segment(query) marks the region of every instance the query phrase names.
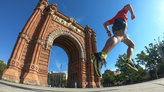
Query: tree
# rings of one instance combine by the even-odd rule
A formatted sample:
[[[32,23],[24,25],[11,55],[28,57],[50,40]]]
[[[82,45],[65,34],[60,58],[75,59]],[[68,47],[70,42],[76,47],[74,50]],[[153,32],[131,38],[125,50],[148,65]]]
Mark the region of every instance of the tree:
[[[155,39],[158,49],[158,54],[160,55],[161,61],[163,61],[163,62],[160,62],[159,61],[157,68],[158,66],[158,75],[162,77],[163,75],[164,77],[164,72],[163,69],[164,71],[164,40],[162,40],[161,42],[160,37],[158,37],[158,43]],[[164,37],[163,36],[163,38],[164,38]]]
[[[149,58],[147,64],[149,70],[154,72],[156,77],[157,78],[158,78],[157,71],[157,66],[160,61],[161,63],[160,57],[157,50],[158,46],[157,48],[157,44],[153,45],[155,44],[151,43],[149,44],[149,48],[145,46],[147,52],[149,56]]]
[[[137,58],[135,58],[137,63],[141,65],[144,65],[145,67],[147,60],[148,62],[149,56],[143,51],[141,51],[138,55],[137,53]]]
[[[102,77],[101,79],[101,84],[105,83],[104,82],[104,79]]]
[[[162,40],[161,42],[160,37],[158,37],[158,43],[155,38],[155,40],[158,48],[158,53],[160,56],[164,64],[164,40]],[[163,37],[164,39],[164,36]]]
[[[5,61],[0,60],[0,79],[3,72],[6,68],[7,65],[3,62]]]
[[[104,78],[102,79],[104,80],[103,84],[108,84],[113,85],[115,81],[115,79],[114,75],[106,74]]]
[[[159,78],[160,77],[164,77],[164,63],[162,62],[160,63],[159,63],[157,67],[158,67],[158,72],[157,70],[158,73]]]
[[[124,61],[127,59],[127,55],[125,54],[121,55],[119,55],[119,57],[117,61],[115,66],[119,68],[117,69],[119,69],[121,73],[118,77],[117,79],[118,81],[122,81],[126,83],[131,83],[138,82],[144,80],[144,78],[146,75],[147,74],[145,70],[138,64],[136,64],[134,63],[136,67],[136,69],[137,67],[139,71],[138,72],[134,72],[128,69],[126,66]]]
[[[121,72],[120,76],[121,76],[122,81],[129,81],[131,78],[131,70],[130,72],[128,68],[127,70],[127,68],[124,61],[128,58],[127,57],[126,54],[122,54],[124,55],[119,55],[119,56],[115,65],[117,68],[118,66],[119,71]]]
[[[144,65],[147,70],[149,71],[151,78],[154,78],[154,75],[157,79],[158,78],[157,71],[158,71],[158,67],[157,67],[160,62],[162,62],[160,57],[158,53],[158,45],[156,44],[151,43],[150,42],[149,47],[145,46],[146,52],[146,53],[143,51],[140,52],[142,53],[137,54],[137,58],[136,59],[138,63]]]

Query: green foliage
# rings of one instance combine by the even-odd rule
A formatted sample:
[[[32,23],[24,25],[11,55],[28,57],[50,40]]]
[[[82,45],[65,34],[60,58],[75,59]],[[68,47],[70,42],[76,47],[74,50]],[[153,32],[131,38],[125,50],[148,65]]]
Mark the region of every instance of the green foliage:
[[[0,59],[0,76],[1,76],[3,72],[6,68],[7,65],[2,61]]]
[[[158,45],[156,44],[150,43],[148,47],[146,46],[145,45],[146,52],[142,51],[138,54],[137,53],[137,58],[136,59],[139,65],[140,64],[144,66],[145,66],[145,68],[149,71],[151,72],[149,72],[152,79],[153,77],[154,79],[154,75],[157,79],[158,78],[157,71],[158,71],[158,67],[159,65],[162,61],[158,53]]]
[[[136,59],[137,63],[142,65],[146,65],[147,60],[148,62],[149,56],[143,51],[141,51],[138,55],[137,53],[137,58]]]
[[[114,84],[115,78],[113,75],[107,74],[104,78],[104,84]]]
[[[133,72],[127,68],[124,61],[127,59],[127,55],[125,54],[121,55],[120,54],[118,58],[115,66],[118,68],[121,73],[120,74],[116,76],[108,74],[105,74],[107,75],[103,78],[101,80],[102,83],[105,84],[119,85],[123,83],[123,84],[126,83],[126,84],[129,83],[133,83],[140,82],[146,79],[147,79],[148,75],[148,73],[138,64],[136,64],[134,63],[137,68],[138,68],[138,72]]]
[[[139,68],[138,66],[138,72],[136,72],[132,73],[132,81],[135,82],[140,82],[144,80],[148,77],[148,73],[146,72],[147,71],[142,68]]]
[[[158,75],[161,76],[159,75],[164,76],[164,63],[162,62],[158,64]]]
[[[118,68],[121,72],[125,72],[127,69],[124,62],[127,58],[126,54],[122,54],[124,55],[119,55],[118,60],[117,58],[117,63],[115,64],[116,68],[117,66]]]
[[[158,51],[158,47],[157,44],[150,43],[149,46],[150,47],[145,46],[146,50],[147,54],[148,52],[148,57],[149,57],[146,63],[146,66],[148,70],[155,70],[156,72],[157,65],[160,61],[161,63],[161,59],[159,55],[157,49]]]
[[[135,57],[136,62],[134,62],[134,63],[137,69],[138,67],[138,72],[133,72],[129,70],[126,66],[124,61],[127,59],[127,55],[126,54],[120,55],[119,56],[115,65],[119,70],[121,73],[118,75],[117,76],[107,75],[101,81],[104,83],[110,83],[114,84],[125,83],[130,83],[141,82],[150,78],[148,77],[154,78],[158,78],[158,76],[159,74],[162,78],[164,75],[164,63],[163,63],[161,58],[159,54],[159,53],[162,49],[162,52],[164,52],[164,39],[163,41],[159,41],[160,45],[151,43],[147,46],[145,46],[146,51],[140,51],[142,52],[138,53],[136,59]],[[161,47],[160,51],[159,50],[159,46]]]
[[[147,73],[142,67],[141,68],[139,64],[137,65],[134,63],[136,67],[137,67],[139,71],[137,72],[133,72],[127,68],[124,61],[127,59],[127,55],[125,54],[121,55],[119,55],[119,57],[115,66],[118,67],[119,71],[120,69],[121,74],[120,75],[116,77],[117,81],[123,81],[127,83],[139,82],[140,81],[144,80],[144,78],[147,74]]]
[[[118,82],[123,82],[124,80],[124,76],[122,74],[118,74],[120,75],[115,76],[115,80],[116,84]]]
[[[102,84],[104,83],[104,79],[102,78],[100,79]]]

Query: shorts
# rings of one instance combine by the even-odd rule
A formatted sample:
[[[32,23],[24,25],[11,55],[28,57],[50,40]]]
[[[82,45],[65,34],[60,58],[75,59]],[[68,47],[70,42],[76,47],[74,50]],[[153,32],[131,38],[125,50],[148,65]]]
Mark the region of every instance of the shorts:
[[[127,29],[127,25],[123,19],[119,18],[118,20],[117,18],[113,24],[112,29],[113,34],[115,31],[120,31],[121,30],[125,32],[126,34]]]
[[[128,38],[126,34],[127,30],[127,23],[125,23],[125,21],[123,19],[119,18],[120,19],[116,19],[114,23],[113,22],[112,31],[113,33],[117,31],[123,31],[125,35],[123,37],[121,41],[123,42],[124,40]]]

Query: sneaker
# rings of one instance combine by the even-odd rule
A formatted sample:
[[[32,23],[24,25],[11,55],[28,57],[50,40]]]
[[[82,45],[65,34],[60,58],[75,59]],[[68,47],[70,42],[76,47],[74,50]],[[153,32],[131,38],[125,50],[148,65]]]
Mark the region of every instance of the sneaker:
[[[94,53],[93,56],[94,66],[97,76],[100,77],[101,75],[101,69],[104,63],[105,63],[106,66],[106,60],[102,57],[102,53],[101,52],[99,53]]]
[[[132,60],[126,60],[125,62],[127,67],[131,70],[138,72],[138,70],[133,63]]]

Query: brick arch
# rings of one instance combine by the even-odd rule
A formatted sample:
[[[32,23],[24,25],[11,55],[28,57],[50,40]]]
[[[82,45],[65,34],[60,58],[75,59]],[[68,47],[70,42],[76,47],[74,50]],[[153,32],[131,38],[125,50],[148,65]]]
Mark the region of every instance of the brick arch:
[[[46,47],[45,45],[46,49],[50,49],[53,45],[54,40],[59,37],[62,36],[68,36],[75,44],[75,46],[76,44],[80,53],[79,54],[80,59],[82,59],[82,61],[85,61],[86,57],[85,50],[82,44],[77,37],[70,32],[69,31],[61,30],[57,30],[52,32],[47,36],[46,43]]]
[[[84,63],[86,56],[85,58],[84,46],[83,48],[82,44],[77,37],[70,32],[69,31],[61,30],[56,30],[52,32],[47,36],[45,49],[49,49],[51,52],[51,47],[54,45],[58,46],[62,48],[66,51],[67,54],[69,59],[68,64],[68,87],[74,87],[75,81],[80,88],[81,85],[81,80],[80,76],[82,75],[80,71],[82,71],[80,70],[84,68],[81,65],[83,62]],[[82,63],[80,63],[81,61]]]
[[[40,85],[47,86],[48,68],[51,49],[51,47],[55,44],[64,48],[67,53],[67,54],[71,55],[70,58],[75,60],[71,60],[71,63],[78,63],[76,64],[70,64],[70,67],[68,71],[71,71],[69,79],[75,80],[73,79],[78,77],[77,83],[78,87],[82,87],[85,88],[87,83],[87,87],[99,87],[101,86],[100,77],[99,77],[95,74],[92,59],[92,53],[97,52],[96,41],[96,34],[92,29],[87,26],[85,28],[80,25],[72,18],[70,18],[59,12],[56,4],[49,5],[48,0],[39,0],[39,2],[35,9],[33,13],[20,33],[17,39],[17,41],[9,59],[7,68],[3,73],[2,75],[2,79],[11,81],[21,83],[36,85]],[[47,36],[46,36],[48,32],[52,31],[50,30],[55,30],[52,32]],[[61,43],[62,40],[65,40],[64,43]],[[70,84],[73,80],[69,80]],[[65,29],[63,30],[56,30],[58,29]],[[74,61],[79,61],[77,62],[72,62]],[[46,37],[48,38],[44,38],[44,36]],[[72,54],[68,54],[71,53],[72,51]]]

